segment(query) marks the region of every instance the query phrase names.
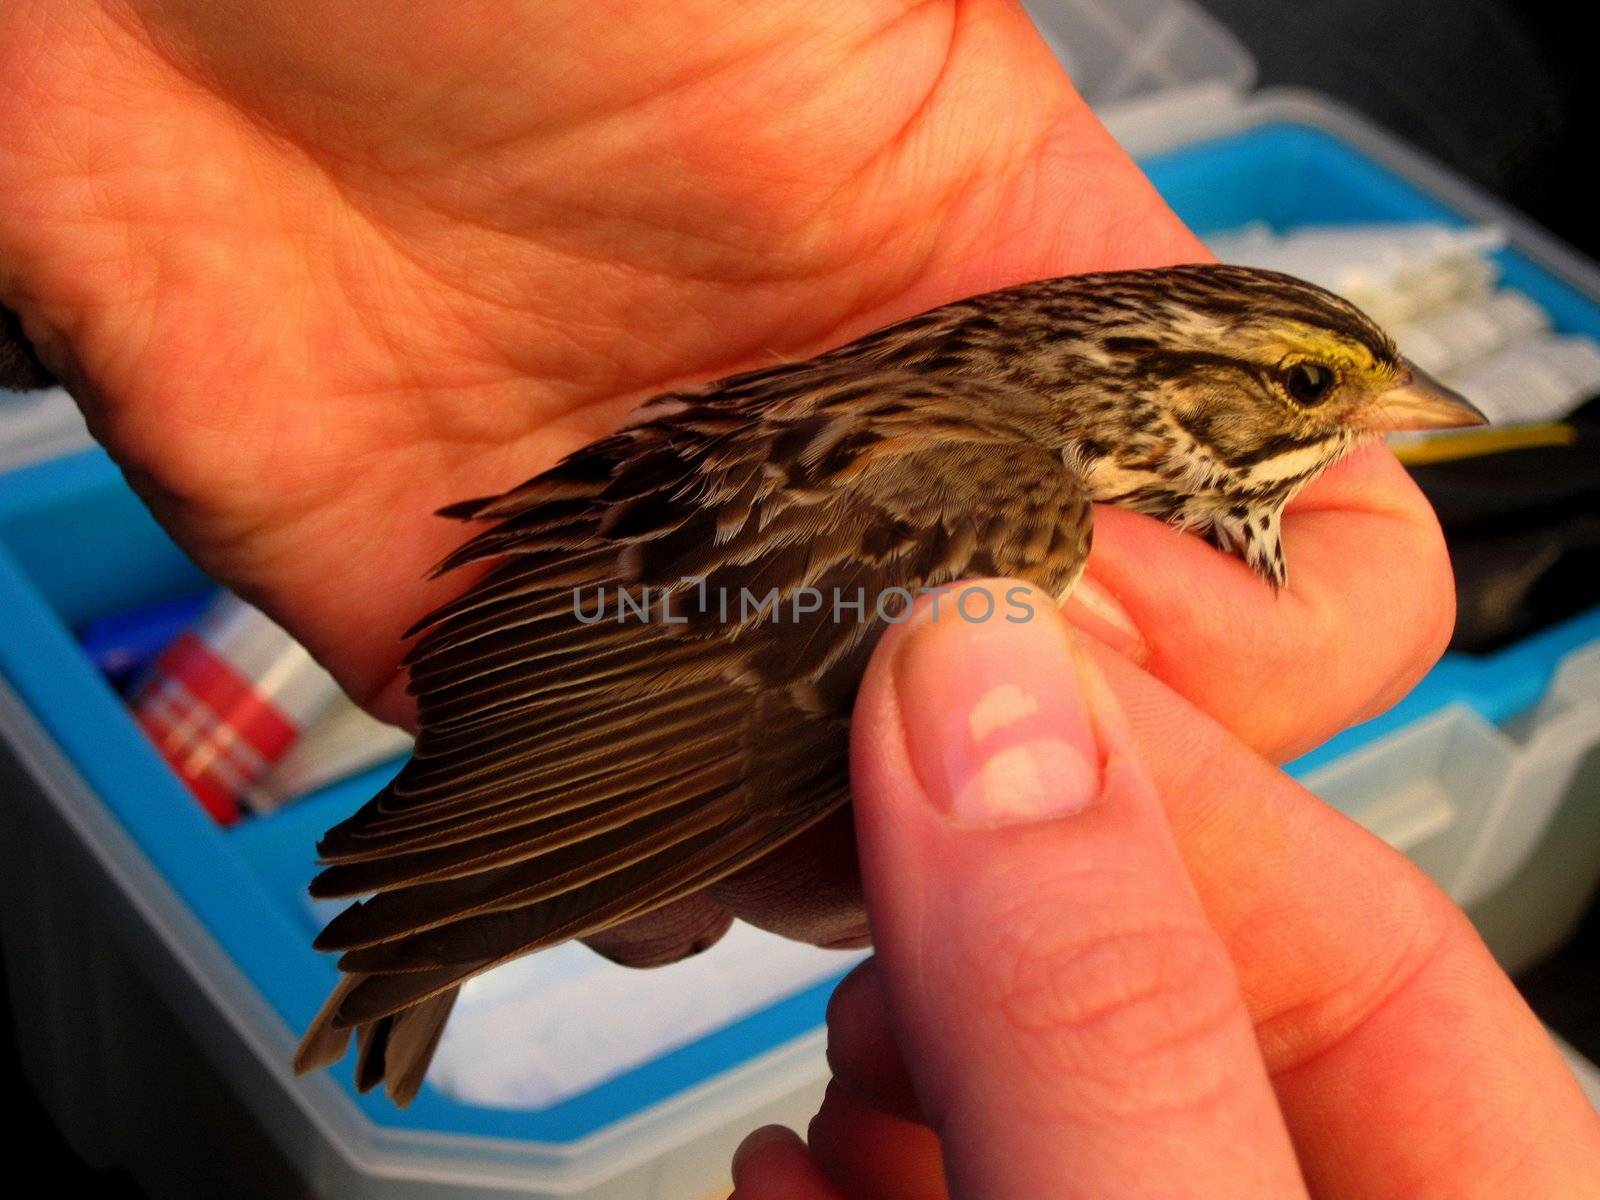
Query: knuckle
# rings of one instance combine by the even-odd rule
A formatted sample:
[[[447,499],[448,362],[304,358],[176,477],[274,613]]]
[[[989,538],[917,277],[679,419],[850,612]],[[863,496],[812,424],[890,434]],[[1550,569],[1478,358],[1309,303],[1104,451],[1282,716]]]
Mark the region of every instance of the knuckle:
[[[1274,999],[1272,1006],[1256,1015],[1256,1034],[1269,1072],[1276,1077],[1298,1070],[1339,1048],[1384,1010],[1424,980],[1441,964],[1452,961],[1477,943],[1478,936],[1462,911],[1422,873],[1399,859],[1377,910],[1359,923],[1373,934],[1359,940],[1339,937],[1337,954],[1315,953],[1318,969]]]
[[[988,1010],[1020,1048],[1023,1068],[1049,1074],[1048,1086],[1036,1093],[1055,1096],[1075,1111],[1124,1115],[1200,1105],[1224,1084],[1231,1058],[1248,1029],[1234,971],[1218,939],[1197,916],[1164,919],[1100,919],[1087,931],[1039,921],[1019,921],[1002,933],[990,951]]]

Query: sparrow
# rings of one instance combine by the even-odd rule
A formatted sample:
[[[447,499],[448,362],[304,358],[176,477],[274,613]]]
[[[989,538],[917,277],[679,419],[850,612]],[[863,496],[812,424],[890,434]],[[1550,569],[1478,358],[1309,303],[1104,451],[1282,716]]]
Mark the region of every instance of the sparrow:
[[[1080,576],[1090,549],[1094,503],[1116,504],[1163,519],[1242,559],[1274,589],[1287,585],[1280,514],[1298,491],[1359,444],[1390,431],[1483,424],[1479,411],[1405,359],[1388,336],[1353,305],[1309,283],[1275,273],[1216,264],[1037,281],[941,306],[808,360],[771,366],[650,401],[631,424],[506,493],[445,508],[448,517],[488,523],[438,567],[492,564],[464,594],[420,621],[406,662],[421,727],[413,756],[390,784],[322,840],[314,897],[359,898],[326,926],[314,945],[338,953],[343,978],[303,1039],[294,1065],[302,1072],[338,1061],[356,1031],[359,1087],[385,1085],[397,1104],[415,1097],[461,984],[507,960],[641,916],[738,871],[849,802],[847,736],[853,698],[878,635],[918,594],[972,577],[1017,577],[1063,599]]]

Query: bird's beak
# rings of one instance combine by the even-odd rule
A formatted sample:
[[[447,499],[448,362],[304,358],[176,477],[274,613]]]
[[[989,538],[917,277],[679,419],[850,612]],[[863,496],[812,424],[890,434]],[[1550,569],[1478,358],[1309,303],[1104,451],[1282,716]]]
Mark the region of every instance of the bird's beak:
[[[1410,377],[1406,383],[1379,396],[1359,420],[1365,428],[1382,432],[1446,429],[1486,425],[1490,423],[1488,417],[1460,394],[1441,383],[1407,359],[1404,364]]]

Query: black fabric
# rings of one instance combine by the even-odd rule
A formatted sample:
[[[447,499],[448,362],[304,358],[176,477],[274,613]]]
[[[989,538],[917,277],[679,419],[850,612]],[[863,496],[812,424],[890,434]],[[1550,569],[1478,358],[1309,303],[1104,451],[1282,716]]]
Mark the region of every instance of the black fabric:
[[[1199,0],[1244,41],[1258,61],[1260,85],[1309,88],[1353,106],[1415,146],[1499,194],[1573,244],[1600,255],[1600,225],[1593,220],[1591,174],[1597,104],[1592,85],[1592,39],[1584,37],[1581,10],[1558,0],[1324,0],[1287,7],[1279,0]]]
[[[1413,468],[1411,473],[1435,507],[1449,543],[1458,591],[1458,619],[1452,649],[1487,652],[1600,604],[1600,424],[1579,425],[1573,445],[1533,448]]]

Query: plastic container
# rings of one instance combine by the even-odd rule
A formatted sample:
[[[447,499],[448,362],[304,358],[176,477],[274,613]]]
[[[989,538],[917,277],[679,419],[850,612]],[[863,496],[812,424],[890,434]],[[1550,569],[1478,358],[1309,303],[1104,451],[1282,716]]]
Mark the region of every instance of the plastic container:
[[[1351,732],[1294,766],[1304,783],[1318,795],[1407,853],[1465,908],[1481,902],[1501,888],[1527,860],[1571,790],[1584,760],[1600,741],[1600,611],[1593,611],[1482,660],[1456,656],[1437,669],[1406,703],[1374,728]],[[1518,713],[1516,697],[1541,680],[1549,681],[1535,707]]]
[[[193,626],[181,632],[157,657],[152,670],[129,699],[134,717],[213,818],[225,826],[241,819],[246,791],[261,781],[341,693],[337,682],[289,634],[256,609],[226,592],[217,597]]]
[[[91,446],[92,442],[80,412],[64,390],[55,388],[40,392],[20,393],[0,389],[0,471],[9,470],[28,463],[42,461]]]
[[[430,1087],[408,1111],[353,1092],[347,1070],[295,1080],[287,1069],[296,1035],[320,1005],[335,971],[308,947],[314,923],[302,900],[315,834],[366,796],[384,776],[375,770],[275,814],[224,831],[194,805],[73,641],[68,629],[109,611],[191,593],[203,583],[99,454],[87,452],[0,476],[0,767],[4,936],[20,1038],[30,1074],[69,1139],[94,1162],[127,1164],[155,1194],[367,1198],[583,1197],[589,1200],[690,1200],[726,1193],[728,1156],[744,1131],[771,1119],[803,1124],[817,1103],[825,1075],[820,1024],[829,985],[820,985],[545,1110],[517,1111],[459,1104]],[[1600,276],[1506,210],[1339,109],[1306,97],[1246,98],[1251,66],[1236,44],[1184,4],[1039,2],[1032,6],[1076,53],[1088,94],[1125,102],[1110,117],[1180,213],[1203,233],[1264,222],[1495,220],[1507,228],[1506,279],[1548,308],[1558,328],[1600,333]],[[1323,795],[1405,846],[1459,897],[1471,900],[1538,857],[1548,821],[1600,803],[1593,785],[1571,785],[1587,737],[1595,739],[1595,614],[1483,663],[1449,660],[1396,713],[1353,732],[1296,767]],[[1593,877],[1563,877],[1552,904],[1506,917],[1509,942],[1555,937],[1593,884]]]

